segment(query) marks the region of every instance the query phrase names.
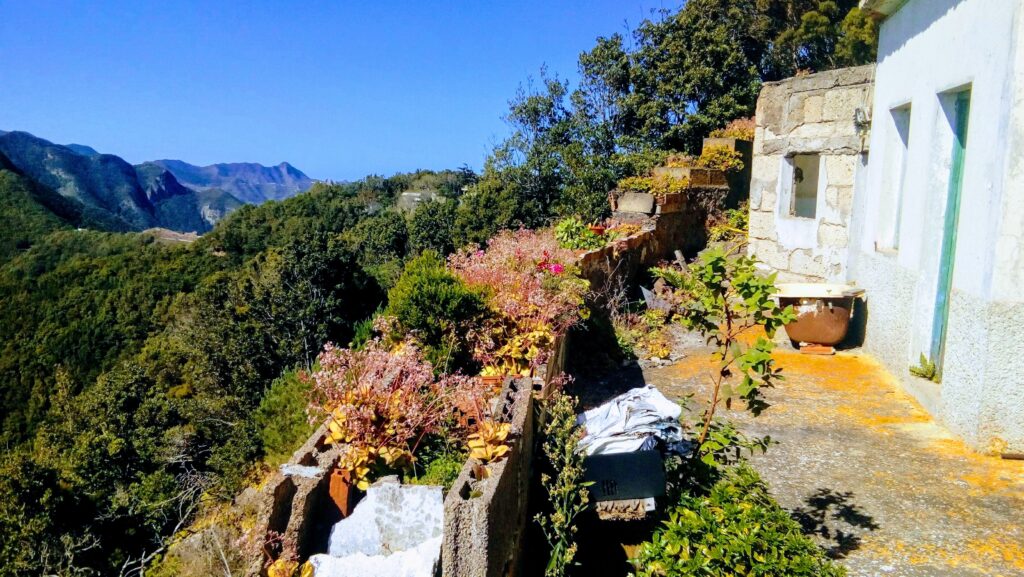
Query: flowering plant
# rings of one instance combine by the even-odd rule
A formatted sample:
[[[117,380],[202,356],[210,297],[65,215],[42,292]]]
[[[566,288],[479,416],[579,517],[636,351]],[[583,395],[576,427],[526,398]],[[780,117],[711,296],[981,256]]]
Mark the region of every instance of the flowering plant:
[[[502,232],[489,241],[486,249],[472,248],[453,254],[449,259],[449,266],[467,285],[483,289],[487,293],[489,306],[496,314],[474,332],[474,357],[487,367],[508,368],[508,374],[521,374],[546,361],[543,351],[556,335],[563,333],[587,315],[584,300],[590,284],[579,277],[573,251],[561,247],[550,230],[538,231],[520,230]]]
[[[327,443],[347,443],[339,465],[350,472],[357,487],[364,489],[368,487],[372,476],[383,471],[407,468],[412,464],[414,449],[423,435],[436,431],[441,422],[451,413],[455,376],[436,380],[430,363],[424,360],[416,347],[409,345],[389,351],[375,338],[362,350],[339,349],[328,343],[319,358],[319,369],[312,374],[312,398],[309,411],[312,418],[319,419],[326,415],[328,419]]]

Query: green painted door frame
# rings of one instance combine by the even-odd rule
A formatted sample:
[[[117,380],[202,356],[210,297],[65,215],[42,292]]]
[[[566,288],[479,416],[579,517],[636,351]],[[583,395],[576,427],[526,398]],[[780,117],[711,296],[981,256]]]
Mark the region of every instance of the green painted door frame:
[[[936,302],[934,313],[931,349],[931,361],[936,365],[937,377],[941,380],[953,279],[954,262],[962,187],[971,93],[969,89],[955,94],[955,103],[952,158],[943,230]]]

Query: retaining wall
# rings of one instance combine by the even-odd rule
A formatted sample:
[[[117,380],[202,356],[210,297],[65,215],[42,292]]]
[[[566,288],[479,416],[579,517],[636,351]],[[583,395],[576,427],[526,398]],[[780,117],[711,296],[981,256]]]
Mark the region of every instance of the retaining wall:
[[[544,421],[544,413],[537,410],[537,399],[547,398],[554,378],[564,372],[568,339],[559,336],[539,377],[507,380],[500,398],[499,420],[512,424],[509,456],[488,466],[489,474],[485,479],[475,479],[473,460],[467,461],[445,500],[445,526],[442,553],[442,576],[447,577],[505,577],[517,574],[521,566],[522,543],[527,527],[530,484],[538,432]],[[728,185],[695,188],[692,195],[672,195],[657,202],[650,214],[629,214],[643,224],[642,231],[608,246],[580,255],[582,274],[596,290],[610,282],[630,283],[640,272],[662,260],[672,258],[673,251],[696,252],[705,243],[707,207],[720,207],[729,195]],[[340,518],[328,495],[330,473],[340,457],[341,447],[324,444],[326,423],[295,453],[284,469],[303,473],[286,475],[276,470],[259,492],[260,505],[256,520],[257,535],[273,531],[296,545],[301,559],[325,549],[330,529]],[[247,577],[258,577],[262,570],[262,559],[254,561]]]

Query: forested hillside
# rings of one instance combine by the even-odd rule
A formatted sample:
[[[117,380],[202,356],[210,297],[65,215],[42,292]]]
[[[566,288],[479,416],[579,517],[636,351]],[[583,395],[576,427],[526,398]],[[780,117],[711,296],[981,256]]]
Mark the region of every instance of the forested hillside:
[[[0,469],[0,575],[135,575],[169,534],[190,518],[201,499],[229,499],[258,472],[262,458],[296,440],[266,432],[280,422],[302,422],[302,402],[295,403],[293,369],[308,368],[326,342],[348,343],[385,298],[410,256],[430,248],[444,254],[468,243],[484,241],[501,229],[538,226],[559,215],[604,216],[608,192],[619,179],[641,173],[673,152],[693,152],[703,136],[731,120],[751,115],[761,82],[797,72],[865,62],[873,58],[874,23],[855,9],[856,1],[692,0],[682,9],[642,23],[630,39],[617,35],[602,38],[579,58],[581,80],[577,87],[547,72],[512,98],[507,116],[512,133],[492,151],[479,175],[468,169],[368,177],[356,183],[319,184],[290,199],[240,207],[193,243],[165,243],[149,234],[87,231],[97,222],[89,203],[70,200],[21,173],[0,156],[0,213],[6,226],[0,237],[0,376],[3,452]],[[443,197],[405,214],[394,207],[402,191],[430,189]],[[156,198],[177,198],[161,174],[142,175]],[[134,227],[153,215],[116,214]],[[85,162],[98,161],[61,146]]]

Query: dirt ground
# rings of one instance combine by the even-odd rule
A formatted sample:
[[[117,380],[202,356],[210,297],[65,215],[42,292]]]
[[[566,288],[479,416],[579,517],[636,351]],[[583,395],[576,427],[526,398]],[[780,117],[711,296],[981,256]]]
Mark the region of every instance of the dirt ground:
[[[774,356],[783,369],[787,380],[765,395],[772,406],[757,418],[741,412],[728,413],[748,435],[769,435],[777,444],[752,460],[780,502],[823,547],[855,576],[931,577],[1024,576],[1024,463],[975,454],[934,420],[902,389],[894,378],[873,359],[855,349],[832,356],[805,355],[779,347]],[[609,395],[650,382],[670,398],[681,399],[693,394],[691,404],[695,411],[708,391],[709,352],[692,335],[681,335],[673,361],[630,363],[611,376],[580,384],[584,406],[594,405]]]

